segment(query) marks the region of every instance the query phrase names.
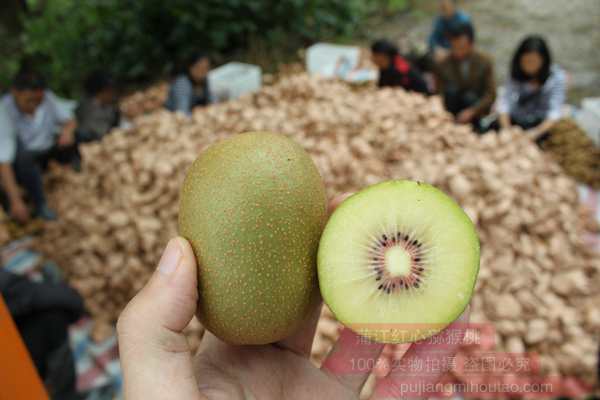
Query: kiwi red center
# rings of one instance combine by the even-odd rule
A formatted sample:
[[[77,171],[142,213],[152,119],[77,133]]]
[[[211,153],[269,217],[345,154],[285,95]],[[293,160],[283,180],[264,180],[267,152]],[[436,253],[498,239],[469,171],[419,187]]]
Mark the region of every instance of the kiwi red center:
[[[405,291],[413,289],[417,289],[422,285],[425,269],[423,244],[409,235],[401,232],[390,235],[384,233],[370,248],[371,261],[370,266],[373,270],[378,290],[388,294],[398,291]]]

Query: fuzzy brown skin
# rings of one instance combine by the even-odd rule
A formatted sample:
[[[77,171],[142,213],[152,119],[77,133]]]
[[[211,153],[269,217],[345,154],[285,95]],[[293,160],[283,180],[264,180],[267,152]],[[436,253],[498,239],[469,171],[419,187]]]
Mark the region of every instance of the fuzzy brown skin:
[[[199,314],[204,325],[219,338],[231,344],[263,344],[275,342],[290,335],[314,308],[311,295],[317,287],[316,268],[316,254],[321,233],[327,216],[325,188],[317,169],[302,147],[283,135],[268,133],[245,133],[219,143],[207,149],[194,163],[189,170],[181,192],[179,222],[180,234],[190,241],[201,266],[199,277]]]

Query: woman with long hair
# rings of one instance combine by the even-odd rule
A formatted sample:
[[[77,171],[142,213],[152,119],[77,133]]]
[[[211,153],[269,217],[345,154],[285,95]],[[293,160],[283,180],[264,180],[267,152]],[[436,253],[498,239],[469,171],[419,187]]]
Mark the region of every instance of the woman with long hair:
[[[566,92],[566,74],[562,68],[552,62],[551,52],[543,36],[533,35],[525,38],[518,47],[513,58],[511,68],[511,76],[504,93],[501,97],[498,106],[498,110],[500,114],[500,126],[504,129],[516,125],[528,131],[534,139],[538,139],[548,132],[561,116]]]

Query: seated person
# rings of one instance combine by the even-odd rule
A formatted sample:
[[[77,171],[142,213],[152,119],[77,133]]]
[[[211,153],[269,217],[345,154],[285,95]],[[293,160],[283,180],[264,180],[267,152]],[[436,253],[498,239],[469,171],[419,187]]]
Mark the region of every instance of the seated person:
[[[401,87],[408,91],[412,91],[427,94],[428,90],[426,83],[419,72],[405,59],[400,55],[396,46],[386,40],[378,40],[371,45],[371,55],[373,63],[379,68],[379,74],[378,87]]]
[[[52,399],[75,399],[79,398],[75,390],[76,375],[73,354],[69,345],[68,326],[78,320],[84,313],[83,301],[79,294],[73,289],[63,284],[43,283],[33,282],[24,277],[9,272],[0,267],[0,293],[4,299],[11,315],[30,354],[31,358],[41,378],[49,390]]]
[[[119,110],[116,100],[116,96],[114,84],[110,76],[100,71],[91,74],[87,79],[85,83],[85,96],[80,103],[76,111],[77,123],[78,127],[76,133],[79,142],[87,142],[99,140],[113,128],[118,125],[120,117]]]
[[[494,75],[493,64],[490,58],[477,50],[474,45],[474,30],[470,24],[463,24],[455,27],[449,31],[451,47],[451,53],[436,69],[436,88],[443,97],[445,108],[456,117],[456,122],[464,124],[472,124],[476,130],[481,131],[480,124],[480,119],[489,113],[496,96],[496,89]]]
[[[450,47],[450,43],[448,37],[448,31],[453,27],[464,24],[470,24],[471,20],[470,16],[456,7],[456,0],[442,0],[439,2],[440,10],[440,14],[434,21],[433,28],[428,41],[429,53],[436,64],[444,60],[449,53]]]
[[[39,73],[28,69],[21,69],[16,76],[12,85],[11,92],[0,99],[0,179],[3,204],[17,221],[25,222],[29,219],[30,213],[17,185],[22,185],[33,204],[33,215],[48,220],[56,219],[56,215],[47,205],[42,182],[42,173],[51,159],[63,163],[72,163],[75,167],[80,161],[74,133],[77,124],[68,112],[60,106],[56,97],[46,86],[44,79]]]
[[[166,108],[175,112],[181,112],[189,116],[193,108],[199,106],[205,106],[211,103],[211,95],[207,77],[210,69],[210,62],[209,57],[202,53],[197,53],[188,62],[183,73],[182,73],[175,78],[170,87],[167,100],[165,104]]]
[[[539,36],[531,36],[524,39],[517,49],[513,58],[510,74],[510,79],[506,86],[505,91],[499,100],[498,107],[500,125],[504,130],[514,124],[529,131],[533,138],[537,139],[546,134],[561,116],[562,108],[565,99],[566,85],[566,73],[557,65],[553,64],[550,51],[544,39]]]

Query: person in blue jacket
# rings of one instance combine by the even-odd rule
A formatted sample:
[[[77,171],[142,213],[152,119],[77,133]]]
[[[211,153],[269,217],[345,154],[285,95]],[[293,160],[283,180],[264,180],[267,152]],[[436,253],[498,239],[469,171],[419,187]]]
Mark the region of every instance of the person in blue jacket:
[[[433,28],[428,40],[429,52],[436,64],[444,60],[449,53],[450,45],[448,33],[454,26],[462,25],[468,23],[472,23],[470,16],[457,8],[456,0],[440,0],[440,15],[434,21]]]

